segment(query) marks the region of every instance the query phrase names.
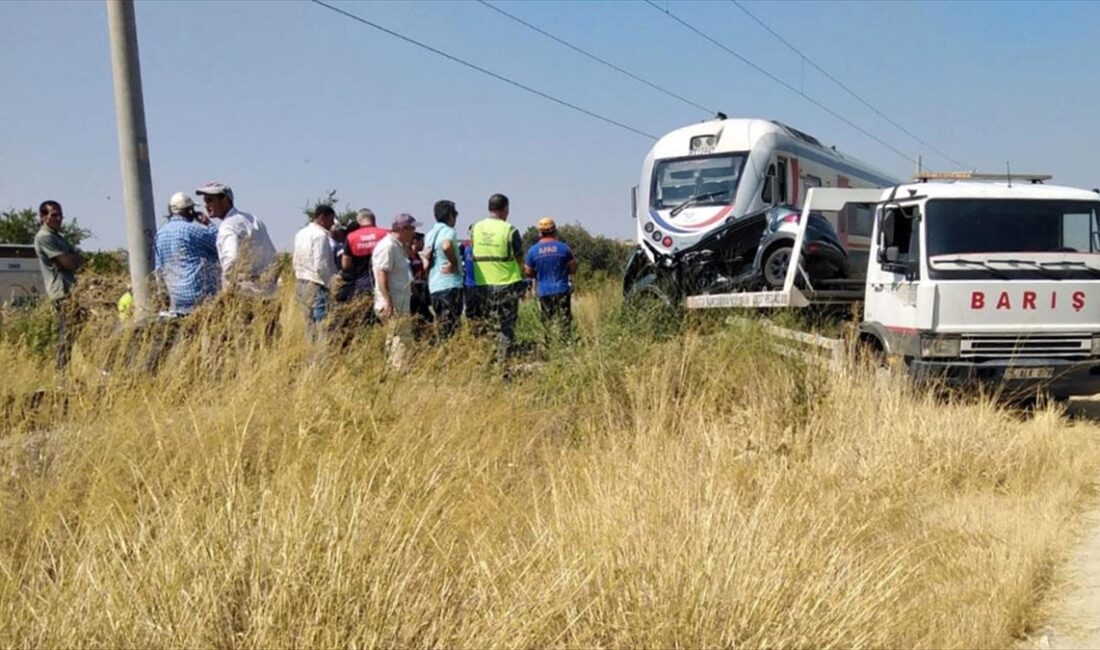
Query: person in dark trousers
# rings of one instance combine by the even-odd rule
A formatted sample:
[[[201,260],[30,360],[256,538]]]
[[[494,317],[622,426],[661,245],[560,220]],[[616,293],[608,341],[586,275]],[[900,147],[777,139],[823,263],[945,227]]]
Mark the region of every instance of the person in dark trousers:
[[[523,259],[522,244],[518,230],[507,222],[510,211],[509,200],[504,194],[493,194],[488,201],[489,216],[473,225],[472,242],[475,281],[479,290],[485,290],[486,312],[498,334],[496,359],[499,364],[505,362],[512,354],[515,337],[515,327],[518,316],[518,305],[523,285],[521,271]]]
[[[463,305],[463,294],[464,284],[460,248],[455,229],[458,213],[454,202],[449,200],[440,200],[435,203],[434,212],[436,223],[426,236],[425,258],[428,269],[428,281],[431,304],[437,323],[436,334],[439,339],[451,338],[459,326]]]
[[[535,280],[542,322],[549,338],[558,328],[567,340],[571,338],[572,328],[571,300],[572,288],[572,279],[576,270],[576,260],[569,246],[558,238],[556,224],[552,218],[542,218],[537,225],[540,237],[536,244],[531,247],[525,258],[524,272],[526,276]]]
[[[61,204],[53,199],[40,203],[39,210],[41,226],[34,239],[34,248],[39,261],[47,292],[57,316],[57,339],[56,368],[62,372],[68,365],[79,325],[83,320],[83,312],[72,295],[77,283],[76,272],[85,262],[83,255],[61,235],[61,228],[64,217]]]
[[[371,209],[362,209],[358,211],[356,219],[358,227],[347,235],[340,262],[341,288],[337,293],[336,300],[342,302],[361,296],[369,296],[373,290],[373,274],[371,268],[371,257],[375,248],[389,233],[388,229],[376,227],[376,216]]]
[[[414,330],[417,340],[421,337],[434,319],[431,309],[427,270],[424,257],[424,234],[420,232],[415,232],[408,251],[410,271],[412,275],[412,282],[411,311],[414,318]]]

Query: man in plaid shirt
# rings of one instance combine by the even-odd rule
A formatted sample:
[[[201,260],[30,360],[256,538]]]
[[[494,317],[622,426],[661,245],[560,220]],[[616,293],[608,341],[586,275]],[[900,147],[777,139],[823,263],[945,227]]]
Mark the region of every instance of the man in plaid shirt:
[[[155,235],[155,267],[157,275],[165,285],[170,299],[170,311],[178,315],[186,315],[205,299],[217,293],[220,282],[220,264],[216,245],[217,229],[197,222],[192,199],[184,192],[174,194],[170,202],[170,220]]]

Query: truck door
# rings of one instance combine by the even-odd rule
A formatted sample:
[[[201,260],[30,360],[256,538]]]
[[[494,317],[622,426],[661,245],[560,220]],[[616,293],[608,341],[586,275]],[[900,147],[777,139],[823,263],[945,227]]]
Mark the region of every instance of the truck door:
[[[867,269],[867,289],[864,320],[884,337],[888,352],[892,355],[914,355],[919,353],[918,316],[918,288],[920,280],[920,219],[918,206],[901,207],[895,204],[879,207],[876,217],[875,232]]]

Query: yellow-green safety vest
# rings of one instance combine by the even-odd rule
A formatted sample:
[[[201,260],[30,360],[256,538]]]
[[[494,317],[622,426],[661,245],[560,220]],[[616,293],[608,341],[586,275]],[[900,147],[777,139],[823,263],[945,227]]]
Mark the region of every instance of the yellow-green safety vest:
[[[499,286],[515,284],[521,281],[521,271],[516,258],[517,251],[512,250],[512,239],[515,228],[502,219],[490,217],[475,224],[472,231],[472,239],[475,283],[480,286]]]

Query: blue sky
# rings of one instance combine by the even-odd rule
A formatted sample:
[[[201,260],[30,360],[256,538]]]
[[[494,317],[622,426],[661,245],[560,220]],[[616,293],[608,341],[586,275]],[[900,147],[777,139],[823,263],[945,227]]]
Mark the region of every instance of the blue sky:
[[[548,102],[365,27],[309,2],[138,2],[137,16],[155,196],[160,215],[170,194],[217,178],[234,186],[239,207],[265,218],[279,247],[288,248],[305,204],[333,188],[352,207],[370,207],[385,218],[404,210],[430,222],[432,202],[443,197],[457,201],[462,225],[481,217],[489,194],[501,191],[512,197],[513,221],[522,228],[547,215],[620,238],[632,235],[627,198],[651,141]],[[745,2],[745,6],[894,120],[958,160],[978,169],[1050,172],[1063,185],[1100,186],[1100,3],[903,3]],[[0,108],[0,207],[25,207],[53,197],[96,234],[88,247],[122,247],[125,237],[105,5],[97,0],[78,2],[0,2],[0,73],[6,93]],[[781,119],[883,170],[906,177],[912,164],[711,45],[643,2],[499,2],[500,7],[678,93],[730,115]],[[709,115],[612,72],[474,2],[336,2],[343,8],[546,92],[656,135]],[[953,167],[830,83],[729,2],[657,2],[883,139],[936,169]]]

